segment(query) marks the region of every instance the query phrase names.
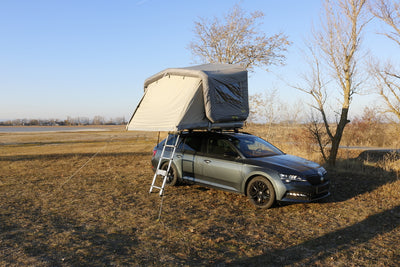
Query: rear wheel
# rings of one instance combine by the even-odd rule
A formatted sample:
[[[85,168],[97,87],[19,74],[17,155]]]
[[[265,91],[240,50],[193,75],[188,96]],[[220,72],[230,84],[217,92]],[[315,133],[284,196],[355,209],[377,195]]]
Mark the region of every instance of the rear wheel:
[[[166,183],[167,185],[172,186],[176,185],[178,182],[178,175],[175,167],[171,162],[171,164],[167,177]],[[161,168],[163,170],[167,170],[168,166],[168,162],[167,162],[163,164]]]
[[[250,181],[247,187],[247,195],[252,203],[253,204],[258,208],[270,208],[275,202],[275,192],[273,187],[270,181],[267,179],[261,176],[257,176]]]

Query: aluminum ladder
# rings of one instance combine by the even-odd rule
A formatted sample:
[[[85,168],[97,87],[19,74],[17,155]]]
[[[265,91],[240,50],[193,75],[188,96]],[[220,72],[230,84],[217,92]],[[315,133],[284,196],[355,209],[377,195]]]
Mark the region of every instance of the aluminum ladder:
[[[149,193],[152,193],[153,189],[157,189],[160,190],[158,194],[163,197],[164,189],[171,166],[178,144],[180,137],[179,133],[176,135],[176,139],[173,144],[168,144],[169,140],[173,140],[174,134],[169,133],[163,145],[162,151],[159,159],[155,173],[153,179],[150,189]],[[166,170],[162,170],[161,168],[164,161],[165,159],[167,163],[168,161],[168,166]],[[160,186],[155,184],[157,183],[157,178],[162,178],[162,185]],[[171,150],[166,148],[172,148],[172,152],[168,155],[167,150]]]

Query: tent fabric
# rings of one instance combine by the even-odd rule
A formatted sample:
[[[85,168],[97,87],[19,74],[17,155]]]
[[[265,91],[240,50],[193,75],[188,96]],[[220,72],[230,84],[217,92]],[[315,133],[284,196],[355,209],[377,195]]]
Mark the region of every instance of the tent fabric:
[[[248,96],[247,71],[241,67],[236,65],[222,64],[208,64],[183,68],[175,68],[167,69],[156,74],[147,79],[144,84],[144,94],[131,119],[127,126],[127,130],[154,131],[174,131],[186,129],[207,128],[224,128],[241,127],[249,115]]]

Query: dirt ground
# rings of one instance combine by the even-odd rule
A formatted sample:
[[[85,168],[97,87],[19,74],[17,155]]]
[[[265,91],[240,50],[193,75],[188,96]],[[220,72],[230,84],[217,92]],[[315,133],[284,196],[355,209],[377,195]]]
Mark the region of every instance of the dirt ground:
[[[393,174],[373,166],[362,166],[362,171],[353,172],[352,168],[329,170],[332,186],[332,196],[323,202],[303,204],[282,204],[267,210],[255,209],[244,196],[193,185],[185,185],[167,188],[165,196],[161,199],[158,194],[148,194],[153,174],[150,167],[151,151],[157,140],[157,135],[137,134],[122,132],[0,134],[0,266],[94,266],[151,265],[182,266],[203,265],[234,266],[252,265],[289,266],[400,266],[400,180]],[[158,221],[160,206],[162,213]]]

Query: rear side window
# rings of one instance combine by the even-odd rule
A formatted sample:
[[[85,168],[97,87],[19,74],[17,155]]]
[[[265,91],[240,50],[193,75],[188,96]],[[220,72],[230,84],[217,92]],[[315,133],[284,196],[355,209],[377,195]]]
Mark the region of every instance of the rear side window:
[[[202,142],[202,138],[199,136],[187,136],[184,141],[184,143],[183,150],[185,151],[200,152],[201,150]]]

